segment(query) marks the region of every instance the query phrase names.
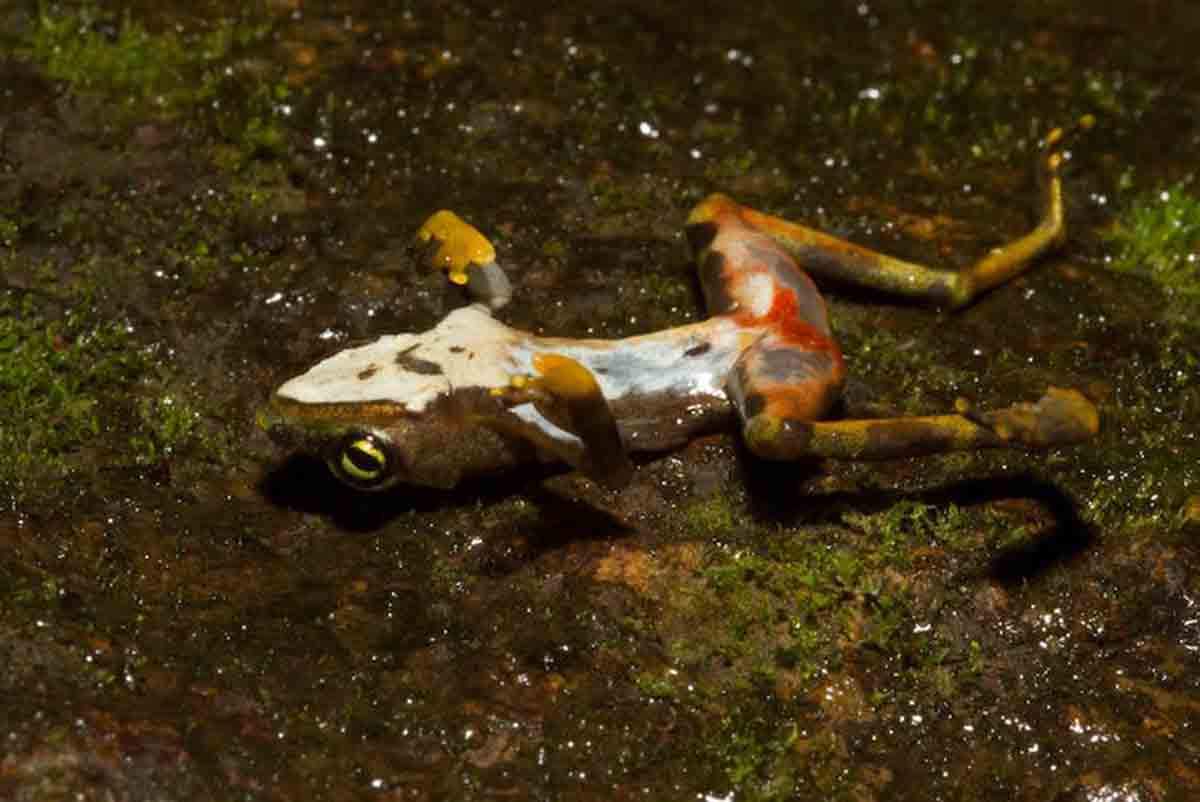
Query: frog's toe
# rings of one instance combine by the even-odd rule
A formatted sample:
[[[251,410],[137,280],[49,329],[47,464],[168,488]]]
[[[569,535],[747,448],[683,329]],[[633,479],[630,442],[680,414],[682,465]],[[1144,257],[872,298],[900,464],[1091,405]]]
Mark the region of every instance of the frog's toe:
[[[506,305],[512,299],[512,285],[505,272],[495,261],[484,264],[471,264],[467,271],[467,287],[473,297],[488,304],[492,309],[498,309]]]
[[[1081,136],[1092,129],[1098,122],[1093,114],[1084,114],[1071,124],[1052,128],[1043,139],[1043,152],[1044,156],[1043,167],[1046,173],[1050,175],[1058,175],[1066,159],[1064,155],[1073,143],[1077,142]]]
[[[451,211],[441,210],[430,216],[417,231],[416,238],[420,242],[431,246],[429,261],[431,266],[445,271],[451,282],[466,287],[476,299],[486,302],[493,308],[500,308],[511,299],[511,284],[497,263],[495,249],[491,243],[482,233]]]
[[[1099,414],[1094,404],[1081,393],[1072,389],[1049,387],[1043,397],[1035,403],[1023,403],[981,415],[976,419],[1006,441],[1018,442],[1031,448],[1045,448],[1078,443],[1091,438],[1099,431]]]

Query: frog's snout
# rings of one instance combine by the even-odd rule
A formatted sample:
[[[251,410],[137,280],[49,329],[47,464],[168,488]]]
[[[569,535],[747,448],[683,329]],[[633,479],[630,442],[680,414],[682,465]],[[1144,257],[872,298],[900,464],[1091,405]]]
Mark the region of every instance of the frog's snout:
[[[265,432],[272,441],[278,445],[287,448],[294,448],[297,444],[296,427],[288,425],[272,401],[257,409],[255,420],[257,427]]]

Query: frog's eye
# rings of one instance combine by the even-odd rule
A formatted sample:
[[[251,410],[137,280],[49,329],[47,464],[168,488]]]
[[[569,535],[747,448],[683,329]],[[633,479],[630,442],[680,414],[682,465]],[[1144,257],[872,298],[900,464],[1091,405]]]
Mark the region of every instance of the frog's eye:
[[[345,438],[333,460],[336,473],[348,483],[358,488],[369,489],[380,487],[388,481],[394,472],[394,467],[390,446],[381,438],[371,433],[355,433]]]

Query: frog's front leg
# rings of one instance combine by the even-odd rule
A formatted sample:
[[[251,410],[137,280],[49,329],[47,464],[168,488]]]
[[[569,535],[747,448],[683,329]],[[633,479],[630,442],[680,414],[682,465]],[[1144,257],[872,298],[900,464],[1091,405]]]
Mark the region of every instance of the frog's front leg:
[[[490,392],[507,410],[480,422],[505,433],[531,442],[542,452],[553,455],[609,489],[618,489],[627,485],[632,478],[634,469],[610,406],[592,372],[578,361],[562,354],[543,352],[532,357],[533,375],[513,375],[508,387],[495,388]]]
[[[533,375],[513,375],[509,386],[492,389],[491,396],[500,402],[499,410],[476,414],[476,422],[533,444],[539,451],[559,458],[605,486],[613,489],[628,485],[634,470],[607,400],[591,371],[576,360],[557,353],[535,353],[532,358]],[[494,248],[483,234],[450,211],[442,210],[430,216],[417,232],[418,241],[431,245],[430,264],[446,271],[451,282],[466,286],[474,298],[497,310],[511,300],[511,285],[496,261]]]
[[[1061,245],[1066,239],[1061,170],[1065,145],[1071,138],[1067,129],[1055,128],[1046,137],[1037,162],[1038,181],[1042,199],[1039,220],[1030,232],[990,251],[986,256],[963,270],[946,270],[901,260],[846,241],[802,225],[745,207],[722,195],[712,195],[694,209],[688,221],[690,237],[699,250],[698,261],[703,265],[711,238],[703,232],[730,222],[754,229],[770,237],[799,263],[800,267],[811,274],[954,308],[968,305],[985,292],[1023,273],[1041,256]],[[1089,128],[1095,120],[1084,116],[1070,132]]]
[[[475,228],[450,211],[443,209],[430,216],[417,231],[416,239],[432,248],[428,259],[433,266],[446,272],[451,282],[461,286],[465,285],[473,298],[482,302],[494,310],[504,306],[511,300],[512,286],[503,269],[498,265],[494,248],[489,240]]]

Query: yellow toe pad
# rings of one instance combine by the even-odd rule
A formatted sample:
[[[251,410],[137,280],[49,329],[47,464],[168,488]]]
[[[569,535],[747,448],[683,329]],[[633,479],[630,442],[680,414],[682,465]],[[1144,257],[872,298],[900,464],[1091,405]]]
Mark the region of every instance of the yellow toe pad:
[[[446,271],[451,281],[464,286],[468,280],[467,269],[471,264],[483,266],[495,262],[496,256],[494,247],[484,235],[453,212],[442,209],[430,216],[417,232],[417,239],[422,242],[436,242],[438,247],[431,257],[433,266]]]

